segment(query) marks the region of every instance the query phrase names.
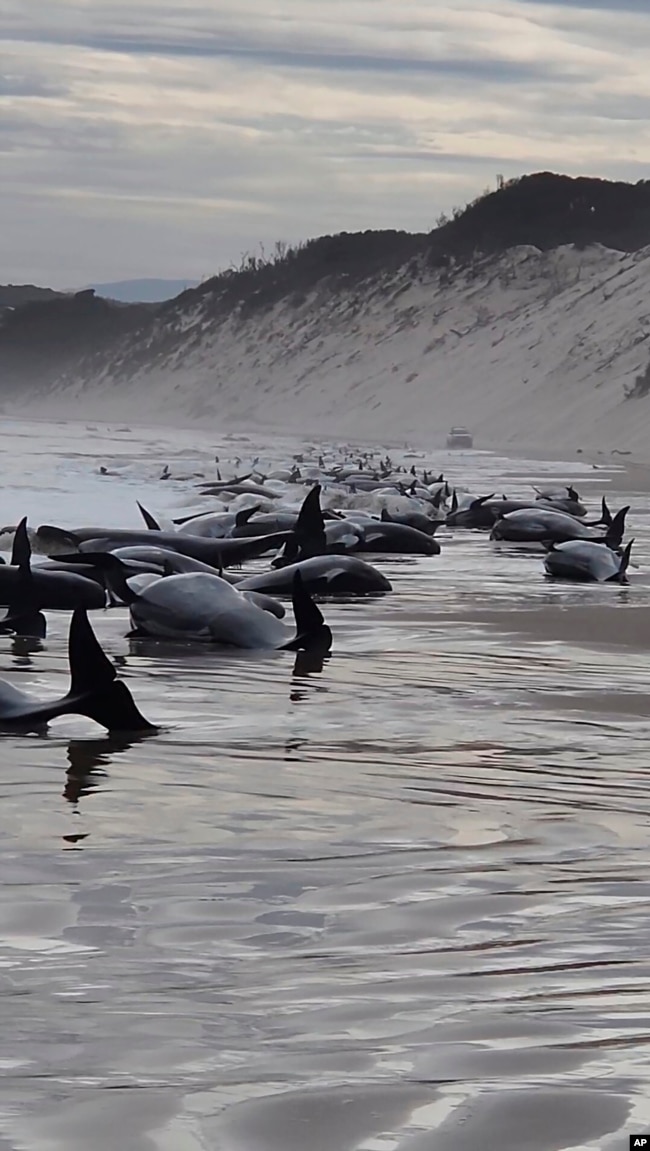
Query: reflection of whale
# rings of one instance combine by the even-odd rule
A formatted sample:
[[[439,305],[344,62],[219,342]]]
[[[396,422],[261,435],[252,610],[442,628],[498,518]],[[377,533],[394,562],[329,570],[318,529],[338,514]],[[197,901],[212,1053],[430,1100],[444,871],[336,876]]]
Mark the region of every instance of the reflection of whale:
[[[312,674],[320,674],[323,670],[325,660],[330,658],[330,653],[329,649],[316,649],[299,650],[297,653],[292,673],[295,678],[306,677]]]
[[[139,711],[126,684],[116,679],[116,669],[101,647],[91,627],[85,609],[79,608],[73,613],[69,635],[68,650],[71,681],[69,691],[62,697],[46,702],[37,701],[8,682],[0,680],[0,728],[34,731],[43,727],[53,718],[69,714],[82,715],[92,719],[112,732],[138,732],[155,730]]]
[[[43,644],[40,638],[36,637],[19,635],[13,634],[11,641],[11,652],[15,659],[16,666],[29,666],[35,662],[31,659],[31,655],[43,651]]]
[[[108,773],[104,769],[109,766],[113,757],[131,748],[136,744],[147,738],[147,732],[137,736],[129,736],[122,734],[114,734],[100,739],[90,740],[76,739],[69,742],[67,755],[69,763],[63,795],[70,803],[75,803],[96,789],[100,779],[106,778]]]
[[[315,685],[308,683],[310,676],[322,673],[325,661],[329,660],[331,652],[320,649],[297,651],[292,674],[291,690],[288,697],[292,703],[302,702],[314,691]],[[321,685],[315,690],[322,691],[327,690],[327,686]]]

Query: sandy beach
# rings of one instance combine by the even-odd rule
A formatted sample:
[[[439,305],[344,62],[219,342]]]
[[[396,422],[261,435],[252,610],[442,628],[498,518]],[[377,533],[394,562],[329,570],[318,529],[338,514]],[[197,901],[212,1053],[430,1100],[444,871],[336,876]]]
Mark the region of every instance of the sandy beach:
[[[560,461],[439,450],[423,458],[477,492],[529,493],[533,484],[571,480],[594,511],[605,492],[615,508],[629,492],[637,563],[627,588],[545,581],[539,552],[491,544],[484,532],[446,531],[438,557],[376,557],[396,591],[385,598],[324,604],[334,637],[333,653],[318,672],[300,672],[289,653],[246,654],[130,638],[125,608],[93,614],[97,634],[147,715],[164,725],[156,739],[115,740],[82,719],[57,720],[47,738],[4,736],[0,912],[0,986],[5,1024],[0,1043],[0,1138],[11,1151],[87,1151],[88,1145],[113,1151],[117,1122],[124,1151],[305,1151],[469,1151],[479,1137],[506,1151],[623,1151],[630,1132],[650,1124],[645,1028],[648,942],[647,789],[650,503],[633,464],[595,471],[586,459]],[[229,441],[208,431],[40,424],[17,424],[2,438],[3,520],[138,523],[137,499],[166,514],[197,500],[191,474],[259,455],[271,469],[305,444],[249,431],[248,441]],[[2,636],[0,676],[38,695],[57,694],[66,682],[65,615],[50,613],[48,638],[35,648]]]
[[[529,445],[546,458],[588,458],[599,464],[613,459],[612,452],[631,452],[633,459],[648,463],[646,397],[626,398],[646,369],[649,359],[647,300],[650,277],[650,249],[624,254],[595,244],[583,249],[568,245],[548,252],[525,246],[451,273],[406,267],[349,288],[324,282],[301,299],[293,296],[242,315],[211,310],[210,297],[171,307],[141,344],[137,335],[125,339],[116,354],[90,358],[76,374],[53,380],[36,395],[41,416],[74,417],[81,406],[89,419],[125,419],[147,424],[212,427],[217,432],[263,428],[270,434],[396,444],[408,442],[430,449],[441,448],[450,425],[467,424],[475,435],[475,447],[527,456]],[[18,397],[6,411],[26,414],[26,402]]]

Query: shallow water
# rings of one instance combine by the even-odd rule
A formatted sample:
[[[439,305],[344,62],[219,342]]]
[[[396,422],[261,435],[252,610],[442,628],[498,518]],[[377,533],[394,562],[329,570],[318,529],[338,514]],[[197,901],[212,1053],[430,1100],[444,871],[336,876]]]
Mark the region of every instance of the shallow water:
[[[165,725],[162,734],[139,742],[107,738],[82,718],[57,721],[46,738],[2,735],[0,827],[0,1148],[29,1151],[429,1151],[623,1149],[630,1133],[650,1128],[650,972],[647,654],[642,625],[650,599],[650,499],[628,493],[637,567],[628,588],[555,585],[543,579],[540,553],[490,543],[484,533],[442,533],[439,558],[377,560],[396,588],[387,598],[326,605],[335,649],[320,671],[296,667],[289,653],[254,655],[125,639],[126,612],[95,613],[93,625],[148,718]],[[287,459],[296,445],[232,442],[185,433],[6,423],[0,439],[3,524],[26,513],[37,522],[138,524],[135,498],[162,512],[198,502],[190,479],[160,482],[161,468],[213,475],[212,455]],[[593,507],[617,475],[583,466],[507,460],[475,452],[437,455],[436,463],[472,490],[525,493],[531,480],[572,478]],[[0,637],[0,676],[38,695],[61,694],[67,685],[66,616],[52,613],[43,645]],[[617,620],[640,620],[622,637]],[[117,475],[97,476],[100,462]]]

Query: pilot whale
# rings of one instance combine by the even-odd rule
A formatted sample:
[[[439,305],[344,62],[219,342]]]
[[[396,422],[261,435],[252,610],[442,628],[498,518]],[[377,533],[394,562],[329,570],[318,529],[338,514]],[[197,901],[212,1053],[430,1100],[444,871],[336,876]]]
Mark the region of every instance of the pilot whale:
[[[622,554],[594,541],[582,540],[572,540],[551,545],[544,561],[546,574],[553,577],[582,582],[608,582],[627,583],[627,572],[633,540],[628,543]]]
[[[110,598],[109,606],[130,602],[129,588],[136,587],[133,581],[136,576],[148,577],[139,583],[138,587],[151,586],[157,579],[174,575],[200,573],[220,577],[228,583],[236,585],[242,577],[227,574],[191,557],[156,547],[134,547],[115,548],[112,552],[84,552],[77,555],[60,555],[53,565],[63,571],[68,561],[80,570],[93,571],[103,582],[108,589]],[[285,614],[285,607],[280,602],[257,591],[248,590],[243,594],[256,606],[282,620]]]
[[[139,576],[137,591],[132,580],[129,610],[135,634],[157,637],[203,640],[247,649],[318,650],[327,651],[331,648],[332,635],[319,610],[304,587],[300,572],[295,572],[292,582],[292,600],[296,626],[295,634],[290,633],[281,621],[249,600],[246,595],[217,575],[193,573],[162,578],[143,586]]]
[[[6,681],[0,679],[0,729],[9,730],[37,731],[59,716],[75,714],[90,718],[111,732],[153,732],[157,730],[139,711],[126,684],[118,679],[115,667],[103,651],[90,625],[85,609],[77,608],[73,613],[69,632],[68,651],[70,670],[70,688],[64,696],[50,701],[38,701]]]
[[[570,540],[587,539],[602,543],[613,549],[620,547],[624,533],[625,519],[630,506],[626,506],[616,513],[604,536],[595,535],[595,529],[565,513],[547,510],[524,509],[508,513],[496,522],[491,533],[491,539],[515,542],[549,542],[560,543]]]
[[[20,608],[20,599],[28,585],[25,578],[25,569],[30,568],[31,578],[29,584],[31,600],[38,605],[38,609],[69,610],[78,607],[89,609],[100,609],[106,606],[106,592],[104,587],[94,580],[72,571],[48,570],[39,565],[31,566],[31,548],[27,530],[27,522],[25,517],[16,529],[11,560],[10,564],[0,566],[0,604],[10,607],[13,613]]]
[[[293,579],[296,571],[300,572],[304,584],[311,594],[326,596],[383,594],[392,590],[392,586],[388,579],[374,567],[360,558],[350,555],[328,555],[314,557],[239,580],[237,586],[239,590],[263,592],[273,595],[286,595],[290,593]]]
[[[111,551],[118,547],[129,546],[159,546],[202,561],[216,568],[230,564],[240,564],[250,559],[258,558],[284,544],[291,536],[292,532],[281,532],[250,539],[212,539],[186,534],[153,530],[90,528],[82,528],[71,531],[42,524],[37,531],[38,545],[49,553],[62,550],[68,553],[75,547],[81,552]]]

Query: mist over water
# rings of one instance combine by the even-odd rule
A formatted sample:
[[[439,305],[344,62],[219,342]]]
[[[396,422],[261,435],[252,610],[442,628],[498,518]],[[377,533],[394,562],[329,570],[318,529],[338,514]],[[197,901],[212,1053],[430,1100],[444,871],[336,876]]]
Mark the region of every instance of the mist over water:
[[[164,728],[154,739],[106,737],[86,719],[55,720],[47,737],[0,735],[0,1006],[0,1148],[42,1151],[472,1151],[479,1146],[504,1151],[620,1151],[631,1132],[649,1129],[650,931],[648,654],[643,619],[650,606],[650,498],[641,492],[617,496],[615,471],[443,451],[421,459],[474,492],[526,495],[539,480],[573,481],[592,510],[611,485],[610,507],[629,502],[634,564],[629,587],[565,585],[544,580],[540,552],[490,542],[485,533],[440,531],[441,556],[376,558],[395,590],[383,599],[327,603],[323,610],[335,636],[331,657],[314,670],[288,652],[252,653],[129,638],[126,609],[92,614],[93,627],[146,716]],[[215,474],[215,451],[229,475],[236,455],[282,465],[305,445],[251,433],[249,443],[191,432],[15,423],[0,435],[3,527],[29,514],[31,524],[139,526],[136,498],[156,512],[178,512],[198,503],[194,473]],[[42,698],[67,690],[67,615],[50,613],[43,643],[0,636],[0,676]],[[179,479],[159,479],[165,463]]]

